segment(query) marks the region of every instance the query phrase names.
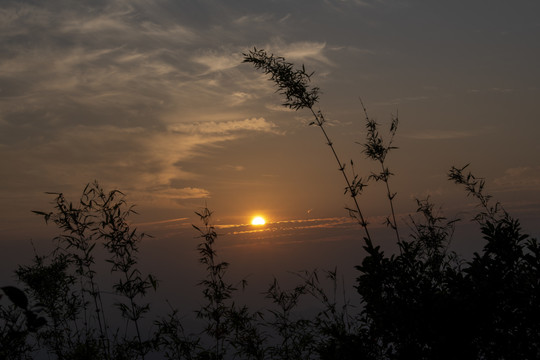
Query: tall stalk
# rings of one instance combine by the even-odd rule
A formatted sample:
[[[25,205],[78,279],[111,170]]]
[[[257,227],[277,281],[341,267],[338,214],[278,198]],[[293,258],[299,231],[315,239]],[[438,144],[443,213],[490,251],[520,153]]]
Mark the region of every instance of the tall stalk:
[[[206,278],[199,283],[203,288],[203,295],[207,302],[201,309],[197,311],[197,317],[207,321],[207,325],[205,331],[212,339],[214,343],[210,350],[212,359],[223,359],[227,350],[226,338],[230,329],[229,319],[232,309],[227,302],[231,298],[233,293],[236,289],[230,284],[226,282],[224,277],[229,264],[225,262],[218,261],[214,245],[217,235],[214,226],[210,223],[212,212],[206,207],[200,212],[195,212],[204,224],[203,228],[193,225],[193,226],[199,233],[199,237],[204,240],[197,247],[200,256],[199,261],[206,266],[207,274]]]
[[[385,184],[387,196],[391,212],[390,217],[386,217],[385,223],[393,229],[396,235],[397,243],[401,245],[401,240],[397,223],[393,201],[397,193],[391,191],[389,183],[390,176],[393,175],[385,163],[386,157],[390,150],[398,149],[392,145],[398,124],[398,116],[393,117],[389,130],[390,138],[385,146],[383,139],[378,130],[378,126],[379,124],[368,116],[367,110],[361,98],[360,101],[365,117],[367,133],[366,143],[362,144],[364,147],[363,153],[370,159],[376,161],[380,164],[381,169],[380,173],[372,173],[369,178],[378,181],[383,181]]]
[[[291,63],[286,62],[284,58],[272,55],[268,55],[264,50],[258,50],[255,48],[244,55],[244,62],[252,63],[255,68],[261,70],[266,74],[271,75],[270,80],[275,82],[280,93],[286,97],[286,102],[281,105],[296,110],[305,108],[309,109],[315,120],[309,125],[317,125],[321,130],[325,140],[331,151],[338,165],[338,169],[341,173],[346,183],[346,190],[350,195],[354,203],[354,209],[348,209],[349,211],[363,228],[365,233],[365,239],[368,243],[372,243],[366,220],[361,210],[357,196],[365,185],[361,181],[361,179],[350,179],[345,170],[345,163],[341,161],[333,144],[324,126],[325,120],[324,116],[320,110],[315,111],[314,107],[318,100],[319,87],[309,87],[310,78],[314,73],[308,74],[303,65],[301,69],[295,69]]]
[[[134,324],[136,335],[136,345],[138,353],[143,360],[148,350],[148,343],[141,338],[140,321],[144,314],[148,312],[150,308],[149,304],[139,304],[137,299],[144,297],[149,289],[157,289],[157,280],[150,274],[144,277],[136,266],[140,241],[147,235],[143,233],[138,234],[135,229],[131,230],[127,220],[128,216],[135,212],[131,206],[127,206],[123,193],[117,190],[112,191],[107,194],[96,184],[95,188],[96,194],[95,203],[99,204],[99,209],[102,220],[98,230],[100,238],[104,240],[104,245],[110,254],[110,258],[106,261],[112,264],[111,272],[119,272],[124,280],[120,279],[114,285],[115,292],[128,299],[128,305],[121,303],[116,304],[122,312],[122,316]]]

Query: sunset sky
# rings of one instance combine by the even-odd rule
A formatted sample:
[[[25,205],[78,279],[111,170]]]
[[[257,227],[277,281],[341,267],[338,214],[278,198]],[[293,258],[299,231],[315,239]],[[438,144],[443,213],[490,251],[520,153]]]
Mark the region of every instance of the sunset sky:
[[[171,249],[189,251],[197,244],[190,224],[198,222],[193,213],[206,205],[215,212],[214,221],[222,235],[223,250],[232,260],[265,266],[272,255],[297,266],[319,266],[317,262],[350,266],[359,262],[360,229],[347,217],[343,180],[318,128],[308,125],[312,120],[308,112],[287,110],[270,80],[243,61],[243,54],[256,46],[315,72],[311,82],[321,88],[320,108],[328,120],[327,130],[344,162],[354,158],[356,170],[364,176],[377,169],[361,152],[365,136],[361,97],[370,115],[386,127],[397,112],[400,122],[394,144],[400,148],[388,156],[399,220],[405,230],[409,215],[415,211],[414,199],[429,196],[450,217],[462,217],[465,227],[475,208],[462,189],[446,180],[449,167],[469,164],[474,174],[487,178],[487,189],[513,214],[523,220],[526,232],[539,236],[540,190],[540,1],[444,1],[382,0],[148,1],[18,1],[4,0],[0,6],[0,254],[8,265],[18,261],[19,247],[33,239],[38,245],[52,230],[30,210],[48,210],[51,197],[43,192],[63,192],[74,201],[87,183],[97,179],[105,189],[121,189],[140,214],[131,219],[137,227],[156,236],[149,247],[153,259],[163,259],[161,251],[174,263]],[[361,205],[383,242],[388,241],[381,223],[389,211],[382,184],[371,184],[361,198]],[[264,216],[268,224],[258,228],[248,225],[254,215]]]

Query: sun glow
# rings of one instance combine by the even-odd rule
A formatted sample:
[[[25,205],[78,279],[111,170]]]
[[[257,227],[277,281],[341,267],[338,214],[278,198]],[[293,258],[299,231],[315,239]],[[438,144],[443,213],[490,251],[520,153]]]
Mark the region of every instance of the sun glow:
[[[252,225],[264,225],[266,222],[264,218],[260,216],[257,216],[253,218],[251,222]]]

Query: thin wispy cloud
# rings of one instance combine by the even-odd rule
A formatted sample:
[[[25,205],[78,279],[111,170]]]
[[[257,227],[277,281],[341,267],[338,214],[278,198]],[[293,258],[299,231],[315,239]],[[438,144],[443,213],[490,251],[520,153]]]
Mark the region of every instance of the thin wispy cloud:
[[[205,199],[210,198],[210,193],[208,190],[199,188],[189,187],[185,187],[187,188],[173,189],[169,190],[166,194],[160,194],[167,196],[167,198],[174,200],[197,199]]]
[[[266,232],[269,233],[273,233],[281,231],[301,230],[310,229],[323,228],[327,229],[345,226],[358,225],[354,220],[349,217],[336,217],[334,218],[304,219],[297,219],[272,222],[260,227],[253,226],[249,224],[220,224],[216,225],[216,229],[226,229],[226,235],[235,235]]]
[[[282,56],[292,61],[296,61],[301,62],[307,60],[314,60],[323,63],[327,65],[333,65],[333,62],[325,55],[326,46],[326,42],[297,42],[289,44],[277,44],[277,47],[280,51],[275,53],[283,54]]]
[[[224,165],[219,167],[218,169],[230,170],[238,172],[244,171],[246,169],[245,166],[241,165],[233,165],[227,164],[229,165]]]
[[[230,97],[230,106],[237,106],[243,104],[247,101],[251,100],[255,98],[255,96],[246,92],[240,91],[238,91],[233,93]]]
[[[127,14],[123,12],[118,13],[102,14],[97,16],[86,18],[77,17],[77,19],[71,19],[63,24],[61,31],[68,33],[78,32],[84,34],[115,32],[124,32],[130,28],[129,24],[128,24],[123,21],[123,15]]]
[[[496,186],[498,191],[518,191],[533,190],[537,191],[540,190],[540,166],[522,166],[520,167],[514,167],[505,170],[504,175],[493,180],[493,182]]]
[[[285,22],[292,17],[292,14],[291,13],[287,13],[286,15],[279,19],[279,23],[283,23]]]
[[[408,138],[422,140],[443,140],[460,139],[475,136],[475,132],[471,131],[444,130],[438,130],[434,129],[432,130],[422,130],[415,133],[409,133],[401,135],[402,136]]]
[[[214,51],[207,51],[204,53],[196,56],[192,58],[193,62],[203,65],[207,67],[207,71],[202,74],[204,74],[231,69],[240,65],[242,61],[243,57],[240,53],[233,53],[235,54],[227,53],[218,53]]]
[[[220,122],[210,121],[189,124],[183,123],[169,126],[169,129],[174,132],[193,134],[199,133],[202,134],[228,134],[234,132],[252,131],[257,132],[264,132],[278,134],[282,133],[277,129],[277,125],[262,118],[253,118],[234,121],[224,121]]]
[[[239,247],[247,247],[263,245],[273,245],[271,246],[298,244],[317,242],[341,242],[360,239],[361,227],[356,220],[350,217],[333,217],[329,218],[296,219],[279,221],[268,223],[262,226],[255,226],[248,224],[219,224],[215,225],[217,231],[220,236],[224,236],[231,244],[226,246]],[[372,230],[378,229],[383,230],[388,228],[385,224],[385,216],[369,217],[369,225]],[[337,233],[342,234],[341,236],[332,235]],[[406,214],[400,214],[401,217]]]
[[[294,113],[297,111],[295,110],[290,108],[279,104],[270,103],[265,105],[266,108],[273,111],[284,112]]]
[[[263,23],[274,19],[274,15],[272,14],[265,13],[263,14],[252,14],[244,15],[234,20],[233,23],[237,24],[244,25],[252,23]]]
[[[180,217],[182,218],[169,219],[156,221],[146,222],[142,222],[134,223],[134,226],[140,226],[159,225],[177,223],[184,223],[188,220],[190,220],[189,218],[185,217]]]

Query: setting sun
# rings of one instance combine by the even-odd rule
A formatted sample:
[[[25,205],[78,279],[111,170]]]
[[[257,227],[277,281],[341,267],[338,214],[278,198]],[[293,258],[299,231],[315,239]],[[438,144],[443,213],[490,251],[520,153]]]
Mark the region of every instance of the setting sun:
[[[266,223],[265,219],[260,216],[257,216],[253,218],[251,222],[252,225],[264,225]]]

